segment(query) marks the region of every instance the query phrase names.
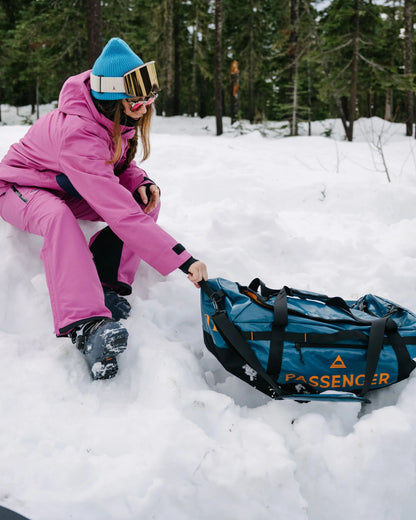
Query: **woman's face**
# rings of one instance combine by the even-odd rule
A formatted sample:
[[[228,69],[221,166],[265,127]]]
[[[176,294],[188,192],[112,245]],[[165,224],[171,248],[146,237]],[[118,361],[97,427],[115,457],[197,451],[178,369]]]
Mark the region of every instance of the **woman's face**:
[[[122,99],[122,102],[124,109],[125,114],[130,117],[137,120],[141,118],[147,112],[147,108],[145,104],[143,103],[137,110],[133,111],[131,110],[131,106],[130,102],[133,100]]]

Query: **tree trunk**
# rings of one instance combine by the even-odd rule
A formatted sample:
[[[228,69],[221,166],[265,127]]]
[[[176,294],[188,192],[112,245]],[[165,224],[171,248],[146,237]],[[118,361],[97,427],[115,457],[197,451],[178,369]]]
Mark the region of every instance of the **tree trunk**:
[[[36,88],[35,86],[36,92],[36,118],[39,119],[40,115],[40,104],[39,85],[39,76],[37,76],[36,79]]]
[[[199,109],[199,114],[200,118],[205,118],[207,115],[207,81],[205,77],[204,77],[201,72],[199,81],[200,87]]]
[[[298,35],[299,13],[299,0],[291,0],[291,22],[290,49],[290,53],[292,61],[291,68],[292,96],[292,104],[291,127],[291,135],[294,136],[298,135],[297,115],[298,109],[298,60],[299,62],[298,53]]]
[[[413,27],[412,16],[413,0],[404,0],[404,27],[405,31],[404,40],[404,73],[407,78],[411,78],[412,72],[412,64],[413,56],[412,45]],[[413,92],[407,89],[405,98],[406,114],[406,136],[412,136],[413,130]]]
[[[217,135],[221,135],[223,132],[222,118],[223,112],[223,105],[222,101],[223,97],[222,86],[222,27],[223,23],[222,16],[222,0],[215,0],[215,105],[216,123]]]
[[[174,72],[174,17],[173,0],[166,0],[166,13],[165,26],[166,30],[165,51],[166,60],[165,67],[166,80],[164,89],[166,94],[165,103],[165,110],[166,116],[172,116],[174,113],[174,107],[173,92],[174,88],[173,84]]]
[[[312,105],[312,99],[311,94],[312,88],[311,75],[311,71],[310,62],[308,58],[307,63],[307,93],[308,115],[308,136],[312,135],[311,119]]]
[[[181,115],[181,108],[180,104],[181,98],[180,92],[181,88],[181,67],[179,38],[174,37],[174,77],[173,100],[173,115]],[[179,31],[178,24],[177,16],[174,16],[174,35],[177,35]]]
[[[354,28],[353,39],[352,71],[351,74],[350,97],[349,110],[349,122],[347,136],[348,141],[353,141],[353,131],[356,109],[357,92],[358,74],[359,43],[359,4],[360,0],[355,0],[354,5],[353,28]]]
[[[197,72],[198,50],[199,44],[198,40],[199,18],[199,14],[198,5],[195,8],[195,20],[193,36],[192,61],[191,90],[189,102],[189,112],[191,116],[195,116],[196,114],[197,85]]]
[[[295,60],[293,73],[294,75],[293,79],[292,102],[292,110],[291,131],[291,136],[297,136],[298,134],[297,114],[298,110],[298,59],[296,58]]]
[[[385,108],[384,119],[388,121],[393,121],[393,93],[392,89],[387,89],[385,95]]]
[[[88,47],[87,54],[89,67],[91,68],[101,52],[103,47],[102,19],[101,8],[101,0],[87,0],[87,31]]]
[[[253,27],[254,23],[253,18],[253,3],[254,2],[250,1],[250,19],[249,23],[248,44],[248,116],[250,123],[254,123],[255,117],[255,110],[254,87],[254,34]]]

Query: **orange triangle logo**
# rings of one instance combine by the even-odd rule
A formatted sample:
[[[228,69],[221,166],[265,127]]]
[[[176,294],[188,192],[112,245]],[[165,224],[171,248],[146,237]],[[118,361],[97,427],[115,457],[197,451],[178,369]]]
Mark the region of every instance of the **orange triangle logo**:
[[[340,355],[338,355],[330,367],[331,369],[336,368],[346,368],[346,366],[342,359]]]

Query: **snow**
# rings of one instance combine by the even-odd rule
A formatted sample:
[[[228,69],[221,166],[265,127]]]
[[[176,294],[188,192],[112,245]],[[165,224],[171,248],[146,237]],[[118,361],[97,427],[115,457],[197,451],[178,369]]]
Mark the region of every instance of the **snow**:
[[[283,518],[294,520],[413,520],[416,506],[416,408],[412,399],[416,388],[416,374],[397,385],[370,393],[371,404],[273,401],[227,373],[204,347],[202,336],[198,291],[179,270],[164,278],[146,264],[141,264],[130,300],[133,310],[126,324],[130,333],[128,350],[120,356],[120,374],[112,381],[91,382],[85,361],[69,340],[53,336],[52,319],[40,252],[41,240],[0,222],[1,255],[0,272],[0,346],[2,373],[0,380],[0,504],[35,520],[236,520]],[[358,120],[353,144],[345,141],[339,121],[314,122],[310,138],[304,126],[299,137],[286,137],[288,124],[271,122],[251,127],[246,121],[232,126],[224,119],[224,136],[215,136],[215,118],[154,117],[151,158],[142,166],[161,187],[163,204],[159,223],[208,266],[210,276],[227,278],[247,285],[257,275],[272,287],[290,286],[355,299],[366,293],[378,294],[416,310],[416,141],[404,136],[404,125],[388,123],[376,118]],[[28,130],[21,122],[29,108],[16,109],[2,106],[0,156]],[[84,233],[91,236],[97,224],[83,223]]]

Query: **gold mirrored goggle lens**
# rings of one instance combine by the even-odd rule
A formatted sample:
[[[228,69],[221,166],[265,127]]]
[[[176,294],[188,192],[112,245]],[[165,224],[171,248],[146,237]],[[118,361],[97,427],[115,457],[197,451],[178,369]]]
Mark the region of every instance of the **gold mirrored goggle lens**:
[[[123,76],[126,94],[136,97],[148,97],[155,94],[160,90],[154,61],[144,64],[130,71]]]

